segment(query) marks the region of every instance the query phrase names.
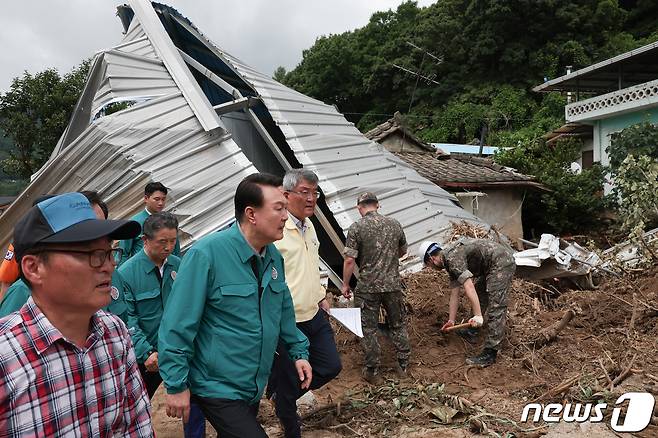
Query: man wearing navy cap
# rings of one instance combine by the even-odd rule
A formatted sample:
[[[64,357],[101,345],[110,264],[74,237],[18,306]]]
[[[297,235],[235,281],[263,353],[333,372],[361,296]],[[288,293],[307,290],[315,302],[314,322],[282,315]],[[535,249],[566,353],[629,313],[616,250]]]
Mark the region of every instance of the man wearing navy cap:
[[[128,239],[140,234],[139,224],[133,221],[98,220],[87,198],[79,193],[66,193],[41,202],[32,208],[16,225],[14,232],[14,246],[22,278],[31,289],[32,295],[20,310],[0,320],[0,418],[0,431],[8,436],[104,436],[149,437],[153,436],[148,398],[139,373],[128,331],[119,318],[99,310],[112,301],[111,278],[115,265],[111,239]]]

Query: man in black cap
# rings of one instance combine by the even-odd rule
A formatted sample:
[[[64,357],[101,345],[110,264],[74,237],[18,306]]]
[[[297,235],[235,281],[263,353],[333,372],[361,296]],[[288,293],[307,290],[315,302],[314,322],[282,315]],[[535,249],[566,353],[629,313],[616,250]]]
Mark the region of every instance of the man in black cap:
[[[67,436],[72,435],[149,437],[153,435],[148,398],[139,373],[128,331],[120,319],[101,310],[112,299],[111,278],[115,265],[111,239],[128,239],[140,234],[139,224],[133,221],[98,220],[86,196],[79,193],[66,193],[38,203],[17,223],[14,232],[14,246],[22,278],[31,289],[32,295],[20,310],[0,320],[0,414],[0,430],[9,436]]]

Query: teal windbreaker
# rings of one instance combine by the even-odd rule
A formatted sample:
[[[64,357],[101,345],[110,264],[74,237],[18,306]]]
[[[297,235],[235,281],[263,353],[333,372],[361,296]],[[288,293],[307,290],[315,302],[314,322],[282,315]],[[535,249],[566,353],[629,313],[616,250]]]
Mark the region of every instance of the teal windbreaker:
[[[268,379],[279,337],[286,345],[292,360],[308,359],[308,339],[296,327],[293,303],[286,283],[282,256],[273,244],[267,244],[263,258],[256,255],[243,236],[237,224],[228,229],[205,237],[195,244],[187,253],[183,259],[160,325],[158,356],[160,373],[168,393],[178,393],[189,388],[193,394],[203,397],[242,400],[251,404],[259,402]],[[261,277],[259,284],[255,272]]]

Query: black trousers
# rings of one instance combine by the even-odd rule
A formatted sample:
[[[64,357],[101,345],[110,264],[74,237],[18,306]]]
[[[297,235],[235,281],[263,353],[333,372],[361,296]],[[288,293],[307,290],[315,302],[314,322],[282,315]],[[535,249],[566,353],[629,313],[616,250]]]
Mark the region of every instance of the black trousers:
[[[196,405],[192,404],[191,407],[189,421],[183,424],[185,438],[198,438],[205,437],[205,419]],[[147,390],[150,400],[162,382],[159,372],[148,372],[143,364],[138,364],[139,370]]]
[[[200,407],[205,417],[217,431],[219,437],[224,438],[266,438],[268,437],[261,425],[258,423],[257,416],[259,406],[259,402],[251,405],[244,401],[200,397],[192,394],[192,401]]]
[[[162,382],[159,372],[153,372],[147,371],[143,364],[138,364],[139,370],[145,385],[148,393],[149,399],[151,399],[159,386]]]
[[[283,427],[286,438],[301,438],[300,422],[297,413],[296,400],[306,392],[301,389],[299,378],[294,363],[289,357],[288,353],[283,343],[279,342],[268,385],[268,394],[273,397],[275,405],[275,412]],[[320,388],[338,375],[342,368],[340,358],[336,347],[333,330],[324,311],[320,310],[311,320],[298,323],[297,327],[306,335],[309,341],[309,361],[311,365],[313,374],[310,389],[312,390]]]

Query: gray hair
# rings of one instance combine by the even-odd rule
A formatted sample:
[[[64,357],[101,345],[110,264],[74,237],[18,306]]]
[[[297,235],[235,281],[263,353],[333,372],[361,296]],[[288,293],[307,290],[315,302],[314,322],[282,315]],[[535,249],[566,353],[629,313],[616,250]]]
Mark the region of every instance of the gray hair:
[[[316,185],[319,183],[319,179],[317,175],[312,171],[307,169],[301,168],[296,169],[292,169],[287,172],[286,173],[283,179],[283,189],[287,191],[291,191],[303,180]]]
[[[158,231],[165,228],[178,230],[178,222],[177,218],[173,214],[166,212],[158,212],[150,215],[145,221],[143,225],[143,233],[147,238],[152,239]]]

